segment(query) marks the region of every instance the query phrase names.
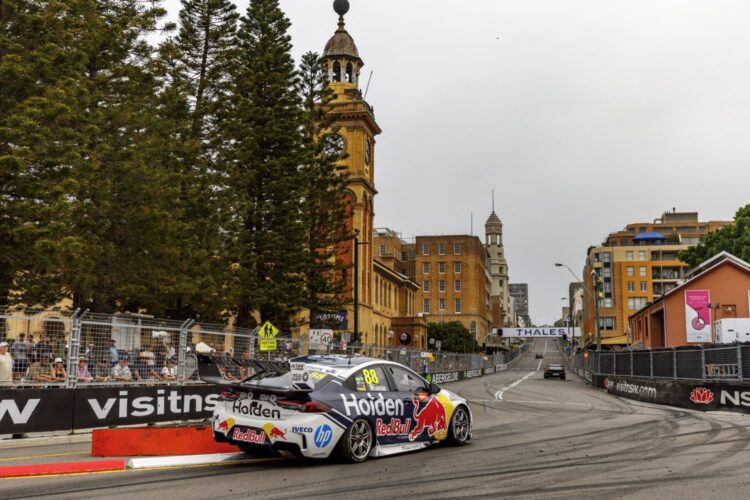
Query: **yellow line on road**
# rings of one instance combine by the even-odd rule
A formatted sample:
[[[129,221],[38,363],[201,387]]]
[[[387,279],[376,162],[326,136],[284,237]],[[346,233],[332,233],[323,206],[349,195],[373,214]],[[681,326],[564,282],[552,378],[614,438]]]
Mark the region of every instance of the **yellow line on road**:
[[[66,456],[83,455],[90,456],[90,453],[86,452],[67,452],[65,453],[49,454],[35,455],[16,457],[0,458],[0,462],[8,461],[23,460],[38,458],[46,458]]]

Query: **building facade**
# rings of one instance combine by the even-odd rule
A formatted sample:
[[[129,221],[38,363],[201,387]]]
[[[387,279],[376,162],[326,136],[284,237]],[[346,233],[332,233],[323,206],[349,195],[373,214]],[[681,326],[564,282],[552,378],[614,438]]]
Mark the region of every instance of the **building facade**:
[[[679,252],[695,244],[701,243],[708,233],[733,222],[719,221],[700,222],[696,212],[666,212],[659,218],[650,223],[638,223],[628,224],[625,229],[610,234],[602,245],[589,248],[583,274],[586,287],[593,292],[595,280],[599,282],[600,289],[598,301],[599,311],[599,326],[603,345],[623,346],[629,344],[629,330],[628,316],[677,287],[680,280],[684,278],[688,265],[678,259]],[[593,297],[587,294],[584,304],[583,342],[588,345],[595,342],[595,311]]]
[[[529,313],[529,297],[528,284],[524,283],[516,283],[512,284],[509,284],[509,295],[513,298],[516,317],[518,322],[524,322],[523,326],[532,326],[532,325]]]
[[[417,236],[415,242],[415,271],[417,283],[422,286],[417,298],[419,309],[429,322],[443,322],[458,321],[468,329],[480,344],[484,342],[492,327],[492,313],[490,300],[491,280],[488,268],[489,254],[479,237],[466,235],[454,235],[452,236]]]
[[[674,347],[715,342],[714,323],[718,320],[732,318],[750,318],[750,264],[727,253],[722,253],[698,266],[687,275],[685,281],[653,303],[634,313],[629,319],[632,333],[632,347],[639,348]],[[702,306],[689,305],[691,293],[696,293],[704,298],[706,310],[699,311]],[[696,323],[701,314],[704,319]]]

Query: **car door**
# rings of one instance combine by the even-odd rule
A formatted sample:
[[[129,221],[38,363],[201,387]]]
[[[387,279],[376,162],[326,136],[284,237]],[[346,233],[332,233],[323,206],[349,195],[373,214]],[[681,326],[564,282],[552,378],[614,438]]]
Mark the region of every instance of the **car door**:
[[[397,443],[402,441],[400,436],[408,432],[403,425],[403,417],[406,411],[402,395],[394,391],[389,378],[386,374],[384,366],[380,364],[373,364],[356,371],[347,381],[344,386],[352,391],[357,400],[357,405],[348,405],[354,411],[347,411],[348,416],[352,417],[353,413],[368,419],[375,434],[378,444],[384,445]]]
[[[404,442],[412,442],[431,441],[444,438],[444,434],[447,430],[447,414],[442,402],[433,394],[429,394],[429,384],[423,378],[407,368],[397,365],[387,365],[386,370],[391,379],[394,386],[403,399],[406,412],[404,420],[404,425],[409,428],[409,432],[402,434]]]

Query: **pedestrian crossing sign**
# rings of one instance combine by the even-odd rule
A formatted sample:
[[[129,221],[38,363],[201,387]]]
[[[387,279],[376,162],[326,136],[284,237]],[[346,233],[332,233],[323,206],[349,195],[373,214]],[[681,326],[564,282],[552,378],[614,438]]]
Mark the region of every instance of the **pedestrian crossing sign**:
[[[273,339],[279,334],[279,329],[273,325],[270,321],[266,321],[260,328],[258,334],[259,338],[266,339]]]

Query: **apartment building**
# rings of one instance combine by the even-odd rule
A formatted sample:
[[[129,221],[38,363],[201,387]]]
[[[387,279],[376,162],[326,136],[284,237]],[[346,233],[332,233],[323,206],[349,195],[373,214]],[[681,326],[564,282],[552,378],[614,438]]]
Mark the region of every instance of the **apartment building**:
[[[589,248],[584,269],[584,280],[589,290],[594,290],[594,272],[602,284],[599,299],[599,324],[603,345],[623,346],[629,343],[629,332],[628,317],[676,287],[687,271],[688,265],[678,259],[679,252],[695,244],[701,243],[708,233],[733,222],[730,221],[699,221],[698,212],[681,212],[671,211],[649,223],[630,223],[622,230],[610,234],[601,245]],[[595,342],[594,297],[586,296],[584,302],[584,323],[583,328],[584,342],[588,344]]]
[[[418,294],[417,301],[422,313],[431,322],[459,321],[472,333],[480,344],[484,341],[491,330],[492,316],[490,296],[491,288],[491,279],[488,268],[489,253],[479,237],[466,235],[452,235],[448,236],[417,236],[414,245],[415,278],[421,289]]]

